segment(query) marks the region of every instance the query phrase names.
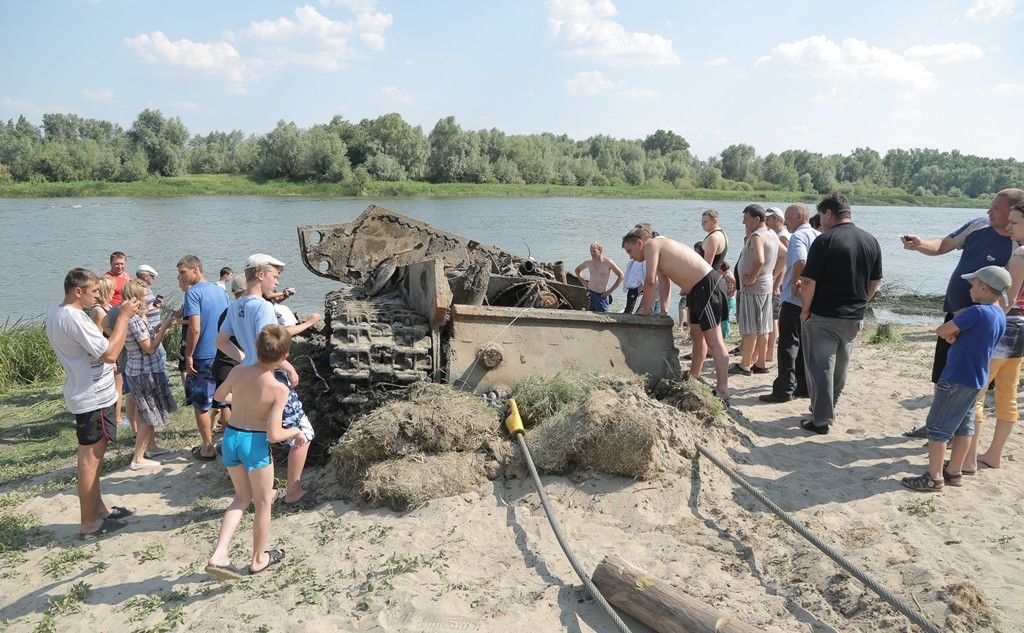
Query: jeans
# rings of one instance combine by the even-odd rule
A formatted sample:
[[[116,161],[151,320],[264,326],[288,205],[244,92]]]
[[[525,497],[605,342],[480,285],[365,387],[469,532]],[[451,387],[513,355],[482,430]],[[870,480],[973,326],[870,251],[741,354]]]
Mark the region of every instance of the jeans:
[[[834,421],[834,408],[846,383],[848,367],[855,339],[863,323],[859,320],[824,317],[812,314],[807,321],[803,323],[801,337],[804,351],[805,371],[811,402],[814,424],[818,426],[831,425]]]
[[[933,403],[926,420],[927,440],[946,443],[954,436],[974,436],[974,424],[973,415],[975,403],[981,390],[977,388],[954,383],[941,379],[936,383]]]
[[[777,349],[778,375],[773,384],[772,394],[780,396],[792,396],[795,392],[806,393],[807,390],[804,361],[801,342],[801,325],[800,317],[801,307],[789,302],[783,302],[780,308],[779,317],[779,333],[777,339]]]

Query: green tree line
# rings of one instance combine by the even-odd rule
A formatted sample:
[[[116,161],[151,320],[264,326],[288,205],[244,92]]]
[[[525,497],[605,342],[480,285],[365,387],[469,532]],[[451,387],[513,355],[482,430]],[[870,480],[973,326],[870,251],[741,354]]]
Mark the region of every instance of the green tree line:
[[[62,182],[85,181],[132,182],[154,177],[199,174],[243,175],[259,181],[280,179],[295,182],[423,181],[437,183],[551,184],[576,186],[665,185],[680,189],[773,190],[824,193],[838,189],[854,194],[934,195],[971,198],[986,197],[1003,188],[1024,185],[1024,164],[1012,159],[994,159],[932,149],[892,149],[883,156],[871,148],[859,148],[846,155],[791,150],[759,156],[751,145],[733,144],[704,161],[691,154],[688,141],[670,130],[659,130],[642,139],[620,139],[600,134],[580,141],[552,133],[516,135],[497,130],[464,130],[452,115],[439,120],[428,134],[392,113],[354,123],[336,115],[330,122],[305,128],[282,120],[267,134],[249,135],[237,130],[193,136],[178,117],[167,118],[157,109],[143,110],[128,130],[114,123],[62,113],[45,114],[37,126],[23,116],[0,125],[0,182]]]

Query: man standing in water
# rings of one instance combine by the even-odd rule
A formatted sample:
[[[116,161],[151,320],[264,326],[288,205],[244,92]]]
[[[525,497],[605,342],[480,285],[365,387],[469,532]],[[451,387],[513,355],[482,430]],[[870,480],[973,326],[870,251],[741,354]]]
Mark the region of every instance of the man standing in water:
[[[608,312],[612,294],[622,282],[624,275],[615,262],[603,255],[603,246],[599,243],[595,242],[590,245],[591,258],[585,261],[575,268],[575,275],[585,283],[588,290],[590,311],[599,312]],[[608,283],[611,272],[616,275],[616,279],[612,286],[608,289]],[[585,280],[580,277],[582,270],[589,270],[589,279]]]
[[[699,376],[706,356],[710,350],[716,369],[716,393],[728,407],[729,402],[728,379],[728,353],[721,332],[721,322],[728,309],[728,300],[724,281],[716,270],[690,247],[665,237],[654,239],[646,229],[634,229],[623,238],[622,247],[634,261],[644,261],[646,266],[643,297],[638,314],[651,315],[657,276],[661,276],[677,284],[686,293],[693,347],[690,374],[695,378]]]

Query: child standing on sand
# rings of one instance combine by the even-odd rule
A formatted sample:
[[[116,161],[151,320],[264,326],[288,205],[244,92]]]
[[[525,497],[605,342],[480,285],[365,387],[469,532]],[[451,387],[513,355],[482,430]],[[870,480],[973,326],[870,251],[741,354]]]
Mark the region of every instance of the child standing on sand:
[[[934,400],[926,421],[926,429],[928,440],[928,469],[922,476],[902,478],[902,484],[911,490],[925,492],[941,492],[946,484],[953,486],[962,486],[962,466],[974,434],[973,410],[978,395],[988,382],[988,369],[994,348],[1005,331],[1006,321],[1003,310],[995,304],[1001,299],[1006,300],[1005,290],[1011,285],[1011,277],[1007,269],[997,266],[986,266],[973,273],[961,275],[971,283],[970,297],[977,305],[969,306],[937,329],[937,334],[951,344],[947,363],[935,388]],[[944,465],[946,445],[952,437],[953,443],[949,461]]]
[[[267,325],[260,333],[256,342],[257,364],[234,367],[214,395],[215,399],[224,402],[232,394],[233,410],[231,422],[225,429],[222,445],[222,461],[230,476],[235,492],[234,499],[225,512],[215,549],[206,566],[207,573],[222,580],[242,578],[241,574],[230,565],[229,552],[230,541],[250,503],[254,504],[253,541],[253,557],[248,569],[249,574],[256,574],[281,561],[285,556],[284,549],[269,549],[271,510],[274,494],[273,484],[274,474],[269,443],[293,440],[300,446],[305,442],[305,435],[298,428],[284,429],[282,425],[283,412],[288,399],[289,389],[274,378],[274,370],[287,358],[292,338],[283,326]]]

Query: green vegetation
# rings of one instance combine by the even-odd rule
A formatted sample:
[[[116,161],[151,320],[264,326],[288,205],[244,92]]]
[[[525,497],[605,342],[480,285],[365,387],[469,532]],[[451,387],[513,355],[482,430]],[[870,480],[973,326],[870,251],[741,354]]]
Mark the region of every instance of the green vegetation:
[[[0,395],[6,394],[20,386],[56,381],[63,378],[63,370],[48,342],[43,324],[35,321],[19,321],[12,323],[8,322],[0,326]]]
[[[438,121],[429,134],[393,113],[352,123],[339,116],[306,129],[282,120],[267,134],[247,136],[239,130],[191,136],[182,121],[148,109],[140,113],[128,131],[110,122],[61,113],[44,114],[38,127],[23,117],[0,124],[0,196],[207,195],[414,196],[602,196],[787,201],[811,201],[830,191],[841,190],[857,204],[953,206],[983,206],[995,191],[1024,182],[1024,165],[1011,159],[992,159],[930,149],[890,150],[884,156],[869,148],[859,148],[847,155],[788,150],[759,157],[750,145],[735,144],[704,160],[693,155],[686,139],[671,131],[659,130],[642,139],[618,139],[599,134],[581,141],[550,133],[511,136],[499,130],[464,130],[451,115]]]

